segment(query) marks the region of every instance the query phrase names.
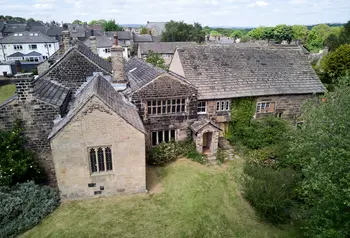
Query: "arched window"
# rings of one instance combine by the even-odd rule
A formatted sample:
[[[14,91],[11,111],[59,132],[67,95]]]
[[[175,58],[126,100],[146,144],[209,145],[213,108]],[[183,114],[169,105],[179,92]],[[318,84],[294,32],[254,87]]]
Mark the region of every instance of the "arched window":
[[[113,169],[112,164],[112,155],[111,150],[108,146],[105,150],[106,164],[107,171],[109,171]]]
[[[104,155],[103,150],[102,148],[98,148],[98,162],[99,170],[100,172],[105,171],[105,166]]]
[[[96,154],[95,149],[90,149],[90,156],[91,170],[92,172],[96,172],[98,171],[97,169]]]

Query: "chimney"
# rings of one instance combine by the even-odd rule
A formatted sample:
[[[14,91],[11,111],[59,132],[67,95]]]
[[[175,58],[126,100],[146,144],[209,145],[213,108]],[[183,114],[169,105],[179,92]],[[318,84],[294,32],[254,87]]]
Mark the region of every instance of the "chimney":
[[[65,52],[69,49],[70,43],[70,32],[67,30],[63,31],[62,30],[62,34],[63,48],[64,52]]]
[[[124,67],[123,49],[124,48],[119,45],[118,44],[118,34],[116,31],[114,34],[114,43],[112,47],[111,48],[111,57],[112,61],[113,77],[112,82],[114,83],[126,84]]]
[[[34,80],[34,78],[31,74],[31,76],[24,76],[20,78],[16,79],[16,92],[18,101],[23,103],[32,101],[33,99]]]
[[[89,41],[90,39],[90,50],[95,54],[97,54],[97,48],[96,37],[94,36],[90,36]]]

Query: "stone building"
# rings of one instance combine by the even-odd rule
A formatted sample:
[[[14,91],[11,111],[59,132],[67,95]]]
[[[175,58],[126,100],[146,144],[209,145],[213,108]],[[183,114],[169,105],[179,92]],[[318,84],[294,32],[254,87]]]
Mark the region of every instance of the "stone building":
[[[136,58],[125,61],[122,54],[123,50],[116,38],[111,50],[112,63],[105,61],[80,42],[70,42],[66,36],[63,54],[58,54],[37,79],[28,78],[20,79],[17,85],[17,95],[0,105],[0,128],[9,128],[16,118],[24,120],[30,146],[38,153],[39,159],[50,176],[51,184],[57,184],[63,199],[80,199],[89,197],[141,192],[145,192],[145,151],[162,142],[173,140],[183,140],[189,137],[193,139],[199,152],[211,155],[217,152],[219,137],[224,135],[231,117],[230,110],[232,101],[247,97],[254,98],[256,103],[255,119],[267,115],[274,115],[297,123],[303,101],[325,92],[325,89],[309,63],[306,56],[299,47],[284,48],[238,44],[231,46],[188,46],[177,49],[167,72]]]

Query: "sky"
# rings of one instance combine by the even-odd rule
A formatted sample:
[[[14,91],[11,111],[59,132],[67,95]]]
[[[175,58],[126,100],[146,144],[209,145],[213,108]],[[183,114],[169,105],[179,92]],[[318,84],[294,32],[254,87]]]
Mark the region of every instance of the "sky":
[[[205,26],[233,26],[242,27],[273,26],[279,24],[303,24],[308,25],[322,23],[344,23],[350,20],[350,0],[240,0],[0,0],[0,15],[5,15],[18,16],[26,18],[31,18],[47,21],[70,22],[76,19],[89,22],[94,19],[115,19],[117,23],[124,24],[145,24],[149,21],[153,22],[157,21],[164,22],[171,20],[182,20],[188,23],[198,22]]]

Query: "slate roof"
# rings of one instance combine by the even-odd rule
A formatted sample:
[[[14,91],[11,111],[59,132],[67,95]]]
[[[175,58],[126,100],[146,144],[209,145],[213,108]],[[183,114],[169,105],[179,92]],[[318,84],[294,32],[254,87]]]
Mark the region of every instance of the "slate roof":
[[[135,43],[146,42],[152,42],[153,40],[151,35],[147,34],[139,34],[133,33],[133,40]]]
[[[55,25],[50,25],[48,29],[47,28],[47,32],[46,34],[51,37],[54,37],[62,35],[63,27],[59,27]]]
[[[21,43],[54,43],[58,41],[48,36],[41,33],[42,32],[37,32],[23,31],[25,32],[14,33],[2,39],[0,39],[0,43],[6,44]]]
[[[58,107],[62,106],[67,97],[71,94],[71,90],[52,81],[48,79],[40,78],[34,82],[34,86],[33,95],[37,97],[40,100],[50,104],[56,107]]]
[[[42,56],[42,54],[38,52],[34,51],[31,52],[25,55],[26,56]]]
[[[7,26],[6,24],[4,31],[3,29],[3,33],[8,34],[20,32],[22,32],[26,30],[26,24],[21,23],[17,24],[16,22],[16,24],[12,24],[8,22],[7,21]]]
[[[174,54],[176,48],[177,48],[190,45],[197,45],[197,43],[195,42],[155,42],[151,43],[140,43],[139,46],[141,53],[142,54],[148,54],[150,50],[156,53],[165,54]]]
[[[127,31],[107,31],[109,32],[105,32],[105,35],[113,38],[114,37],[114,33],[117,32],[118,36],[118,39],[121,40],[131,40],[131,32]]]
[[[112,110],[116,113],[132,126],[143,133],[146,133],[143,124],[135,106],[131,102],[127,101],[123,95],[115,90],[111,84],[101,75],[95,75],[90,81],[82,90],[77,93],[76,98],[70,110],[66,116],[59,122],[55,125],[49,137],[50,139],[65,126],[81,109],[85,104],[87,102],[94,96],[98,97],[102,101]]]
[[[166,71],[160,68],[154,66],[140,59],[136,58],[131,58],[125,65],[125,71],[128,78],[129,83],[129,87],[126,92],[128,94],[134,92],[160,75],[166,72]]]
[[[160,36],[165,29],[165,26],[166,22],[148,22],[146,26],[146,28],[152,30],[150,29],[155,29],[157,31]]]
[[[0,32],[3,30],[5,23],[3,20],[0,20]]]
[[[112,46],[114,41],[113,37],[107,36],[96,36],[96,42],[97,48],[108,48]],[[90,39],[88,39],[84,41],[84,44],[88,47],[90,47]]]
[[[20,52],[16,52],[6,57],[22,57],[26,55]]]
[[[177,49],[186,79],[198,88],[199,99],[215,99],[239,97],[271,95],[298,94],[323,93],[326,90],[308,61],[306,56],[299,47],[280,48],[276,47],[260,46],[249,46],[242,43],[229,46],[224,45],[206,46],[189,46]]]
[[[192,123],[190,127],[193,132],[196,133],[203,128],[208,125],[211,125],[219,130],[221,130],[219,125],[218,125],[209,119],[207,118],[202,118]]]

